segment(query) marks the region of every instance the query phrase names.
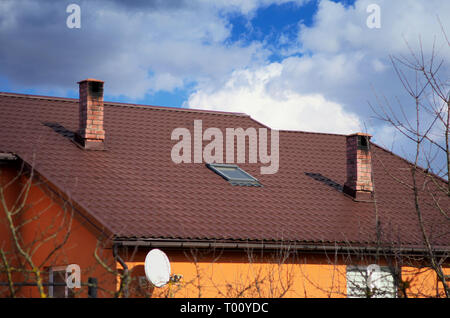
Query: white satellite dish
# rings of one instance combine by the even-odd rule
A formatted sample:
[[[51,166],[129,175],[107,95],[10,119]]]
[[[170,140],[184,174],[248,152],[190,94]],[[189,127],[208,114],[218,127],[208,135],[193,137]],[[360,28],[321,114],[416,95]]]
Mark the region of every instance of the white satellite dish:
[[[169,259],[165,253],[158,249],[152,249],[147,255],[145,259],[145,263],[144,265],[146,278],[156,287],[161,287],[168,283],[170,279],[170,275],[171,269]]]

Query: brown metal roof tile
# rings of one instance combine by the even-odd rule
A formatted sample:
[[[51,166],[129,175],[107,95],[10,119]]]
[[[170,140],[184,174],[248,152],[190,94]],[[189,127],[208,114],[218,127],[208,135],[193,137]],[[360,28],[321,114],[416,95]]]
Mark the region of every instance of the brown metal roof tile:
[[[60,189],[71,194],[72,199],[103,223],[119,238],[141,238],[231,240],[251,240],[313,242],[373,242],[375,238],[375,214],[374,203],[355,202],[339,190],[346,178],[345,136],[341,135],[287,131],[280,131],[280,167],[278,173],[271,175],[259,175],[259,164],[238,164],[246,171],[259,179],[263,187],[234,186],[201,164],[173,164],[170,154],[175,141],[170,140],[172,129],[183,126],[193,131],[193,121],[201,118],[204,127],[218,127],[224,131],[228,127],[266,127],[247,116],[241,114],[198,111],[105,102],[106,151],[86,151],[78,148],[66,134],[76,131],[78,120],[78,101],[73,99],[31,96],[15,94],[0,94],[0,151],[13,152],[29,163],[34,162],[37,171]],[[393,180],[384,170],[383,165],[402,179],[408,180],[408,162],[373,144],[374,157],[373,164],[380,221],[386,233],[405,244],[416,245],[422,243],[410,193]],[[428,226],[437,233],[433,237],[437,245],[448,246],[450,241],[449,229],[439,219],[433,210],[424,205],[424,214]],[[449,198],[442,198],[444,204],[449,207]]]

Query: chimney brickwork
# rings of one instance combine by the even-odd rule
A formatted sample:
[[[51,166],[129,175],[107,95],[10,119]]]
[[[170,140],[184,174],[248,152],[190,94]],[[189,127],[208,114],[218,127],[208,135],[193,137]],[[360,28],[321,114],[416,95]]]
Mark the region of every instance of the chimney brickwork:
[[[362,133],[358,133],[347,136],[346,141],[346,162],[347,178],[344,187],[344,192],[358,199],[364,200],[372,198],[373,187],[372,174],[372,164],[370,148],[370,141],[371,135]]]
[[[103,86],[104,82],[96,79],[87,79],[79,82],[79,128],[77,136],[78,141],[85,149],[96,150],[104,150],[105,134],[103,125],[104,115],[103,92]]]

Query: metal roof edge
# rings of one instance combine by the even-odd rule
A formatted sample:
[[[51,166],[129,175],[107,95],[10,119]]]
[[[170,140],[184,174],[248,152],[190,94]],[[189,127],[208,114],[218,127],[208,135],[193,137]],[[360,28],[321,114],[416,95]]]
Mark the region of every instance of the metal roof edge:
[[[187,112],[211,114],[224,115],[244,117],[250,117],[249,115],[244,113],[238,112],[231,112],[211,110],[188,108],[177,107],[163,106],[150,105],[140,104],[127,103],[108,101],[104,101],[104,106],[111,106],[126,107],[143,109],[160,110],[176,111]],[[78,103],[79,99],[75,98],[63,97],[57,97],[41,95],[25,94],[16,93],[8,92],[0,92],[0,96],[4,96],[20,98],[25,98],[46,100],[55,101],[73,102]]]
[[[400,254],[404,255],[417,254],[423,255],[428,253],[426,248],[414,246],[396,248],[391,246],[382,248],[371,245],[366,245],[359,243],[359,245],[348,245],[336,244],[320,242],[312,243],[289,242],[275,241],[271,242],[265,241],[231,241],[209,240],[193,240],[171,239],[135,239],[131,240],[127,239],[113,239],[114,244],[124,247],[136,247],[169,248],[181,249],[186,248],[215,249],[240,250],[258,249],[263,250],[290,250],[300,252],[332,252],[356,254],[361,253],[370,254],[379,253],[380,249],[383,254]],[[433,251],[437,254],[449,254],[450,248],[438,248]]]

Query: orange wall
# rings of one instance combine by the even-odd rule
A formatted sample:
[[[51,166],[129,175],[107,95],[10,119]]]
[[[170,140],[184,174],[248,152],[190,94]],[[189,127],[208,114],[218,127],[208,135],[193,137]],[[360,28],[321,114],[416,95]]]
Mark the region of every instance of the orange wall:
[[[441,282],[439,282],[436,273],[432,269],[428,268],[421,268],[408,266],[402,267],[402,276],[404,281],[406,281],[409,287],[407,290],[407,297],[437,297],[438,294],[440,297],[444,297],[445,293]],[[447,268],[443,268],[444,275],[450,275],[450,267],[445,267]]]
[[[32,258],[35,265],[42,264],[41,270],[48,266],[64,266],[75,263],[81,267],[81,281],[86,283],[89,277],[96,277],[100,287],[113,292],[115,291],[115,276],[106,272],[94,258],[94,251],[100,238],[100,232],[88,224],[71,206],[67,200],[63,201],[40,181],[35,180],[27,193],[24,208],[13,218],[16,226],[27,220],[33,220],[22,227],[19,234],[21,238],[21,245],[24,250],[34,250]],[[4,197],[7,207],[11,211],[18,196],[29,180],[26,176],[22,176],[5,189],[6,183],[12,180],[19,173],[16,167],[2,165],[0,169],[0,184],[4,189]],[[20,254],[17,250],[12,248],[12,236],[7,224],[4,207],[0,207],[0,245],[8,254],[8,260],[17,267],[17,263],[14,259]],[[23,297],[40,297],[36,287],[22,287],[17,296]],[[112,257],[111,249],[100,248],[98,253],[106,263],[110,264],[114,270],[115,264]],[[16,281],[35,281],[35,275],[25,277],[16,275]],[[7,288],[0,286],[0,297],[8,297],[9,293]],[[83,296],[87,295],[87,286],[79,290],[75,290]],[[68,239],[60,249],[58,246],[68,234]],[[110,295],[99,288],[98,295]],[[52,251],[56,251],[47,261],[46,259]],[[0,281],[6,281],[4,276],[0,276]],[[47,276],[43,273],[43,279],[47,282]]]
[[[280,262],[281,256],[267,254],[260,257],[252,257],[249,263],[249,253],[217,251],[215,255],[199,255],[206,252],[192,254],[188,251],[181,251],[165,250],[171,263],[172,274],[183,275],[182,280],[178,283],[171,283],[161,288],[154,288],[139,285],[139,276],[145,276],[144,263],[145,255],[150,249],[141,248],[132,256],[132,252],[124,253],[124,257],[129,259],[127,265],[132,273],[132,282],[130,286],[130,295],[145,297],[262,297],[269,298],[273,297],[338,298],[347,296],[347,289],[346,274],[348,258],[330,259],[324,255],[304,254],[289,257]],[[431,270],[424,270],[417,267],[402,267],[402,279],[411,285],[407,288],[407,297],[436,297],[437,279]],[[367,259],[359,262],[362,266],[370,264],[374,260]],[[446,272],[450,274],[450,268],[446,268]],[[385,266],[384,261],[379,264]]]
[[[345,273],[345,265],[329,265],[323,257],[311,256],[305,258],[299,257],[291,258],[280,263],[275,255],[269,255],[255,258],[249,262],[248,253],[236,252],[224,252],[219,255],[201,257],[194,257],[183,252],[166,251],[171,262],[172,273],[184,276],[179,284],[171,284],[162,288],[148,289],[147,296],[160,297],[292,297],[344,297],[346,292]],[[145,276],[143,262],[136,259],[145,259],[144,252],[136,258],[135,261],[126,262],[137,284],[131,284],[131,291],[139,293],[139,288],[136,277]]]

